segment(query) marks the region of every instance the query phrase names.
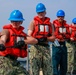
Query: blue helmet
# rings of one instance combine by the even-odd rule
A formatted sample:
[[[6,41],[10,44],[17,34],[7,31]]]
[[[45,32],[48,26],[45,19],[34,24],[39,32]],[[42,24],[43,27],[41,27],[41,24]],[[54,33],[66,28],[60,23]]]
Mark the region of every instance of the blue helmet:
[[[65,16],[65,12],[63,10],[59,10],[56,15],[56,16],[60,16],[64,17]]]
[[[16,10],[12,11],[8,20],[13,21],[23,21],[24,20],[23,15],[19,10]]]
[[[36,7],[36,11],[37,13],[42,12],[44,12],[46,9],[45,5],[41,3],[39,3]]]
[[[72,23],[75,23],[76,25],[76,19],[75,17],[72,21]]]

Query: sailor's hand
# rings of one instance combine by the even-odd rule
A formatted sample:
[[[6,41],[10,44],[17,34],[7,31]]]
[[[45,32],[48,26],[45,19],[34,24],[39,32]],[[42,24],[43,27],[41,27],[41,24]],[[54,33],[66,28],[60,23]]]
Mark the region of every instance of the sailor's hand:
[[[18,46],[22,47],[26,44],[25,43],[24,41],[18,41],[17,45],[18,43]]]
[[[18,41],[15,45],[16,48],[21,48],[25,46],[25,42],[21,40],[22,41]]]
[[[0,44],[0,51],[4,51],[6,48],[3,44]]]
[[[72,41],[74,41],[74,39],[72,38],[69,39]]]
[[[45,42],[47,41],[47,37],[42,37],[44,38],[40,38],[38,39],[37,37],[38,43]]]

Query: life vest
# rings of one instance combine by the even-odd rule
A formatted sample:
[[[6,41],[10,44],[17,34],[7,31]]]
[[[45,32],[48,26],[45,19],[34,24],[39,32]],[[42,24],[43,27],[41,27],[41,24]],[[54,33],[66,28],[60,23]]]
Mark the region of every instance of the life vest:
[[[52,33],[52,29],[50,21],[50,18],[46,17],[45,18],[44,22],[37,16],[35,17],[34,18],[34,22],[35,28],[32,34],[33,37],[38,38],[50,36]]]
[[[59,20],[54,20],[53,23],[55,26],[55,34],[56,38],[61,39],[59,40],[65,39],[69,39],[70,37],[69,25],[65,23],[67,22],[65,20],[63,21],[63,25],[62,25],[57,21]]]
[[[14,28],[13,28],[11,24],[8,25],[6,25],[2,28],[4,29],[8,29],[8,30],[10,33],[9,37],[10,36],[8,40],[5,45],[6,46],[6,50],[4,51],[0,51],[0,54],[1,56],[12,55],[16,57],[26,57],[27,55],[27,45],[24,45],[26,46],[22,49],[16,48],[11,47],[14,46],[15,41],[18,41],[20,37],[21,38],[24,38],[25,39],[26,35],[23,31],[23,29],[24,29],[21,25],[19,31]],[[25,37],[14,36],[15,34],[18,35],[25,36]],[[10,48],[7,48],[8,47]]]
[[[70,26],[71,30],[71,37],[69,38],[73,38],[75,42],[76,40],[76,27],[72,25]]]

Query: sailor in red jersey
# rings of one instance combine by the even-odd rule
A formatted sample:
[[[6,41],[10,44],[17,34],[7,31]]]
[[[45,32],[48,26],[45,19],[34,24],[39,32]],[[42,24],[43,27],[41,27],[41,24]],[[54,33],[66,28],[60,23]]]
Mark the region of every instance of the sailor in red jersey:
[[[40,72],[42,68],[43,75],[53,75],[51,74],[52,72],[51,61],[50,50],[48,42],[52,42],[56,39],[55,38],[53,30],[52,26],[53,28],[53,26],[50,21],[50,18],[45,16],[46,14],[46,9],[44,4],[43,3],[39,3],[36,7],[37,17],[36,15],[30,24],[28,28],[28,35],[31,36],[32,36],[38,40],[38,44],[34,45],[31,46],[30,51],[30,64],[31,68],[30,69],[31,75],[39,75],[39,70]]]
[[[74,60],[71,61],[72,67],[72,74],[75,75],[76,75],[76,18],[73,18],[72,23],[70,26],[71,37],[70,38],[72,47],[73,47],[72,55],[72,59]]]
[[[53,21],[53,25],[55,26],[55,32],[56,40],[58,43],[57,44],[53,44],[52,47],[52,57],[53,71],[53,75],[66,75],[67,71],[67,53],[66,40],[70,38],[70,35],[69,26],[64,19],[65,16],[65,12],[62,10],[60,10],[58,11],[56,17],[57,15],[57,19]]]
[[[27,57],[27,44],[36,44],[38,41],[32,37],[30,37],[25,33],[23,32],[24,28],[24,27],[20,25],[22,24],[24,20],[23,15],[19,10],[15,10],[11,12],[9,19],[11,22],[11,24],[5,25],[3,26],[3,30],[1,31],[0,38],[0,63],[1,61],[0,68],[0,75],[20,75],[18,74],[25,75],[29,75],[29,73],[25,70],[27,69],[21,68],[21,67],[18,61],[17,60],[18,57],[23,57],[21,58]]]

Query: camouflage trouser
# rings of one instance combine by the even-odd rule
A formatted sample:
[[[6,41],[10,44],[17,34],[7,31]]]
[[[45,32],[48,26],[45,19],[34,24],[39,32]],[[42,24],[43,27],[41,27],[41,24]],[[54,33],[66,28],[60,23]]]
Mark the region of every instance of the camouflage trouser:
[[[72,41],[73,51],[73,68],[72,69],[75,74],[76,74],[76,41],[75,43],[73,42]]]
[[[42,68],[43,75],[52,75],[52,70],[51,63],[51,59],[49,46],[45,45],[47,46],[34,45],[32,47],[31,45],[30,52],[30,74],[33,75],[39,75],[40,68],[41,70]]]
[[[72,42],[69,43],[67,43],[68,51],[69,49],[68,54],[68,72],[72,72],[73,74],[73,70],[75,74],[76,74],[75,70],[76,72],[76,43]]]
[[[73,57],[74,59],[73,52],[73,47],[70,41],[68,44],[68,42],[66,43],[68,55],[68,66],[67,64],[68,68],[68,71],[66,72],[71,72],[72,71],[73,63]]]
[[[6,57],[0,56],[0,75],[29,75],[29,74],[26,70],[25,68],[24,70],[24,68],[20,66],[19,62],[15,61],[17,60],[12,60],[8,57]]]

